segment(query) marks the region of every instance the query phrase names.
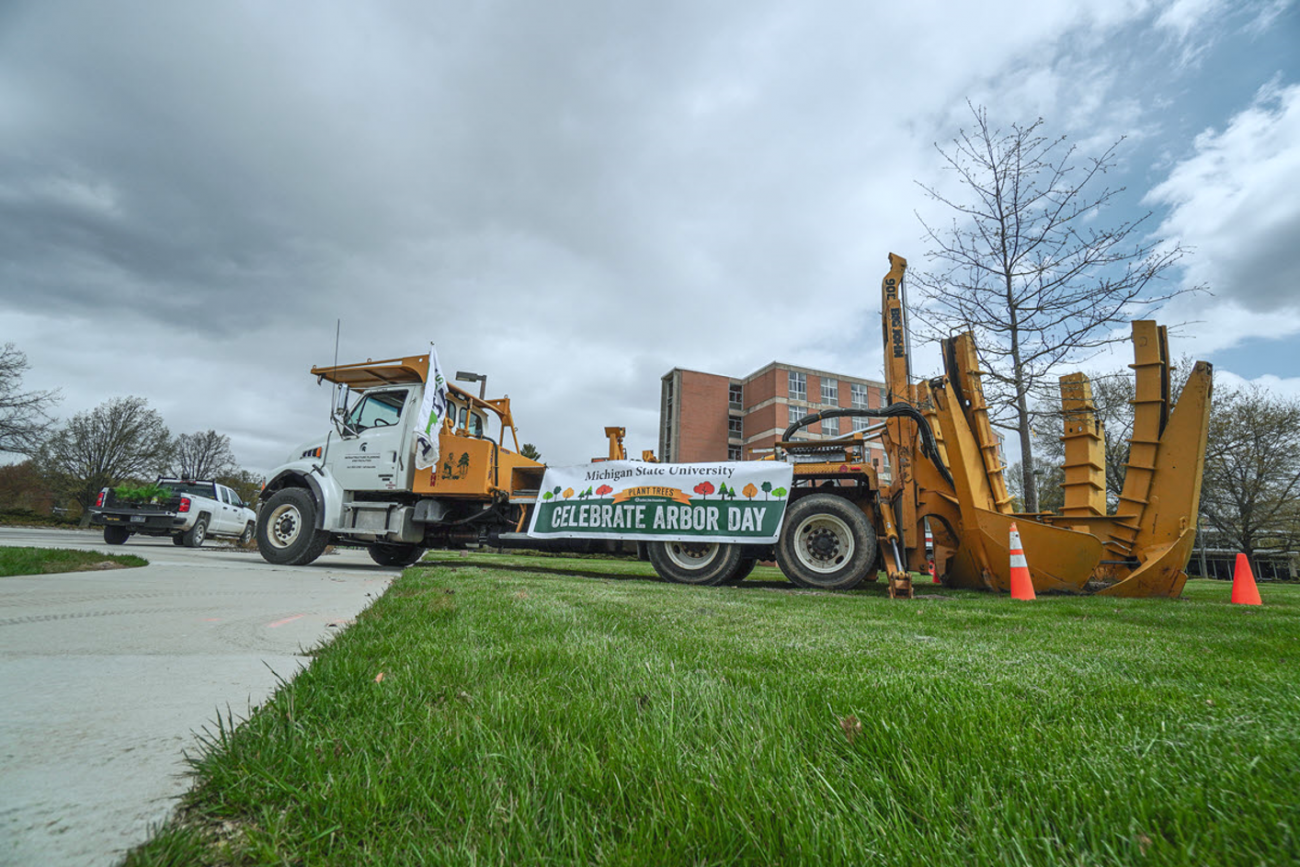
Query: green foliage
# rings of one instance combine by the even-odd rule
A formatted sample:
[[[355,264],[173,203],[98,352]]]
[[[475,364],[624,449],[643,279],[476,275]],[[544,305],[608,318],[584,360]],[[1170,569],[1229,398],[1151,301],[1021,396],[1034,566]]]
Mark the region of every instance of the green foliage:
[[[73,572],[105,568],[105,564],[113,564],[106,568],[146,566],[148,561],[132,555],[106,555],[88,551],[34,548],[30,547],[0,547],[0,577]]]
[[[1264,586],[1262,608],[1230,606],[1227,583],[1192,582],[1182,602],[1051,596],[1027,605],[989,594],[925,588],[915,601],[889,601],[883,584],[844,594],[790,592],[765,569],[740,588],[700,588],[600,577],[650,574],[646,563],[473,555],[410,568],[305,670],[238,728],[229,716],[215,725],[179,819],[130,857],[129,864],[890,864],[1283,864],[1300,857],[1300,805],[1294,795],[1300,758],[1300,708],[1295,701],[1294,650],[1300,640],[1300,588]]]
[[[541,455],[534,444],[530,443],[525,443],[520,448],[519,454],[523,457],[536,461],[540,461]]]
[[[171,489],[153,482],[143,485],[135,486],[128,484],[117,485],[113,490],[116,497],[130,502],[145,503],[169,499],[172,495]]]

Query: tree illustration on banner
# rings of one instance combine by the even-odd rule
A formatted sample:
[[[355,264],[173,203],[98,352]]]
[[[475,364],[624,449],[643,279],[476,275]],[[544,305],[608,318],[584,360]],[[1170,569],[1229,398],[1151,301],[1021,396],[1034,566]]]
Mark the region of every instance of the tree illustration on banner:
[[[554,495],[552,491],[548,491],[542,494],[542,498],[545,502],[553,499]]]
[[[752,500],[758,494],[758,489],[751,481],[741,490],[745,497]],[[765,483],[765,486],[770,489],[770,483]]]
[[[566,499],[573,498],[575,491],[571,488],[566,488],[563,493],[563,497]]]
[[[769,481],[764,481],[761,486],[761,490],[765,493],[765,499],[767,499],[770,494],[772,490],[772,483]]]
[[[771,492],[773,496],[779,498],[783,498],[788,494],[787,489],[780,487],[775,489]]]
[[[703,498],[715,492],[716,489],[712,483],[707,481],[704,481],[697,485],[693,490]]]
[[[613,492],[612,486],[602,484],[599,488],[597,488],[595,492],[598,497],[603,497]]]

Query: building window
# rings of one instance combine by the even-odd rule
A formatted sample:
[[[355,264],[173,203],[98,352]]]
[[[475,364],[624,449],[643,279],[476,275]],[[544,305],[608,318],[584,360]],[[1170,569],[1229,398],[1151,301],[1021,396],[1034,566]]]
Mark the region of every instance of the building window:
[[[807,401],[807,383],[805,373],[794,371],[789,371],[788,396],[789,400],[794,400]]]
[[[729,435],[740,437],[743,432],[743,420],[739,417],[729,417],[728,421]]]
[[[857,432],[865,430],[871,421],[867,418],[863,417],[852,417],[852,428],[854,432]]]
[[[826,418],[821,421],[823,434],[830,436],[839,436],[839,418]]]
[[[850,383],[850,390],[851,404],[853,408],[868,409],[868,390],[866,385],[855,383]]]
[[[838,405],[838,384],[836,381],[823,378],[820,385],[821,399],[822,404]]]
[[[885,387],[881,387],[880,390],[880,396],[879,394],[880,401],[879,405],[883,407],[887,405],[887,395]]]
[[[803,416],[805,414],[802,409],[793,405],[788,406],[789,414],[789,424],[793,424],[799,421]]]
[[[735,409],[743,409],[743,394],[742,385],[738,383],[731,383],[729,386],[729,407]]]
[[[742,460],[742,450],[740,446],[728,446],[728,460],[733,461],[738,461]]]

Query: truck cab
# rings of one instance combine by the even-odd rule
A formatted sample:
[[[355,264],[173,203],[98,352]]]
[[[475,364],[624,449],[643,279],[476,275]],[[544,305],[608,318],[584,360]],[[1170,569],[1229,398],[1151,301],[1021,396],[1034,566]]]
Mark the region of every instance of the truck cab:
[[[290,460],[272,472],[263,494],[264,506],[258,534],[260,552],[271,562],[299,565],[310,562],[332,541],[366,545],[376,561],[388,566],[418,559],[424,548],[476,541],[489,530],[512,529],[522,522],[527,496],[512,500],[511,493],[538,487],[544,466],[518,454],[518,442],[508,398],[485,400],[449,385],[447,417],[439,435],[440,456],[436,465],[421,469],[415,466],[415,418],[419,414],[428,372],[428,356],[312,368],[312,374],[339,387],[342,397],[333,415],[334,429],[298,450]],[[512,439],[513,451],[506,443],[507,432]]]

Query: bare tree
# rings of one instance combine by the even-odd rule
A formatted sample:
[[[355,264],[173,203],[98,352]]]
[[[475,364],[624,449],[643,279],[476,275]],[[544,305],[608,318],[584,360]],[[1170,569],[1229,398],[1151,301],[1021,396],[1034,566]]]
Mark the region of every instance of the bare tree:
[[[1300,540],[1300,401],[1278,396],[1256,386],[1239,389],[1216,388],[1208,439],[1205,475],[1202,490],[1201,511],[1209,527],[1217,532],[1224,545],[1253,558],[1258,551],[1272,549],[1291,550]]]
[[[957,212],[950,226],[942,230],[922,221],[937,271],[914,276],[926,296],[914,314],[933,337],[968,330],[975,332],[993,423],[1019,434],[1025,509],[1038,510],[1031,432],[1035,400],[1048,397],[1057,385],[1053,373],[1062,362],[1078,362],[1107,344],[1126,339],[1116,326],[1189,289],[1160,287],[1160,279],[1184,257],[1187,249],[1143,235],[1148,215],[1107,228],[1098,217],[1123,190],[1098,185],[1115,164],[1122,137],[1098,156],[1084,156],[1063,137],[1049,139],[1043,132],[1044,120],[1003,130],[991,126],[985,108],[971,105],[975,128],[961,131],[948,150],[935,144],[948,169],[955,173],[965,195],[958,199],[921,184],[930,197]]]
[[[35,451],[55,422],[48,412],[60,399],[58,391],[21,391],[22,376],[30,367],[25,354],[18,350],[13,343],[6,343],[0,350],[0,451],[28,455]]]
[[[55,489],[79,503],[83,510],[83,525],[89,522],[88,511],[100,489],[130,479],[154,476],[164,469],[171,459],[173,446],[170,433],[157,412],[149,408],[144,397],[113,398],[88,412],[79,413],[49,437],[37,452],[35,459],[37,465]]]
[[[231,449],[229,437],[212,430],[190,434],[180,434],[176,439],[170,474],[178,478],[207,480],[237,473],[240,468]]]

